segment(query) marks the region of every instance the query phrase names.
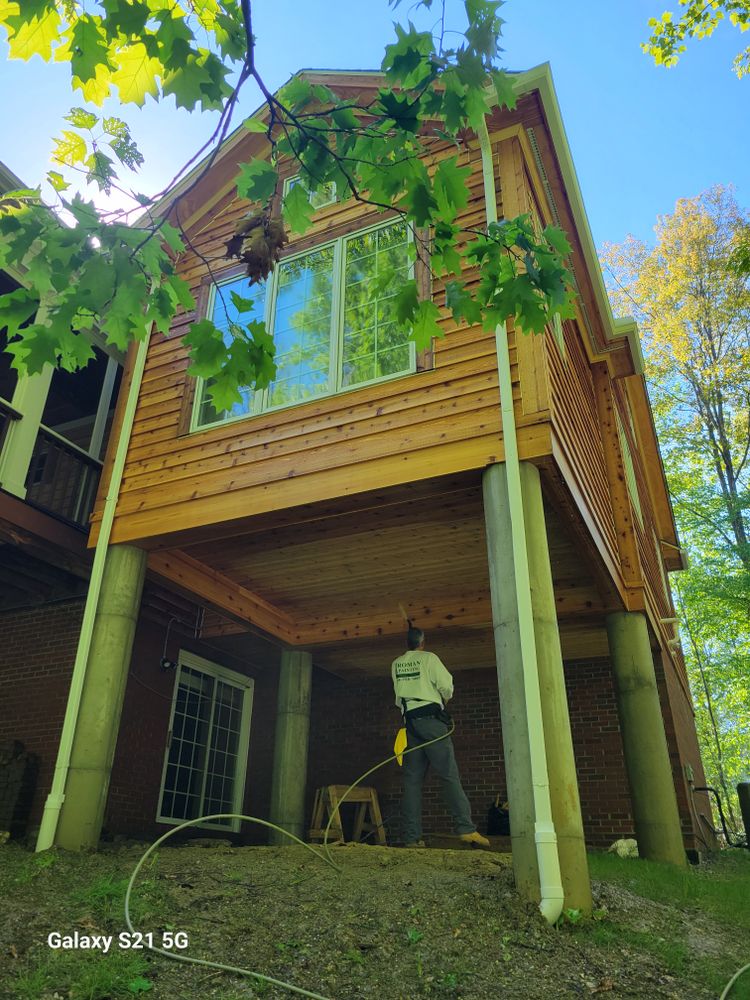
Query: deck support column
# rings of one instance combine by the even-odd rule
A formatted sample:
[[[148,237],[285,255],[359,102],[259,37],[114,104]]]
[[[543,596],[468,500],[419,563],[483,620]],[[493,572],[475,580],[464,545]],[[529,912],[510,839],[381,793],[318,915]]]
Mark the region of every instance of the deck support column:
[[[520,465],[534,627],[545,745],[553,819],[555,826],[566,907],[590,911],[592,903],[559,636],[539,473],[534,465],[524,461]],[[515,593],[511,526],[505,465],[496,463],[484,470],[483,487],[493,619],[507,788],[510,808],[513,862],[517,888],[529,898],[539,900],[539,878],[535,841],[535,819],[529,744],[529,722],[526,711],[517,600]]]
[[[55,841],[61,847],[72,850],[97,847],[101,831],[133,644],[147,561],[146,551],[131,545],[116,545],[108,550],[93,631],[65,788],[65,797],[60,814]]]
[[[631,795],[636,838],[641,856],[648,859],[686,866],[686,860],[674,784],[645,615],[639,612],[616,612],[607,616],[606,623],[626,766]]]
[[[304,802],[306,785],[312,678],[312,653],[295,650],[283,650],[281,656],[275,738],[270,817],[270,821],[304,840]],[[270,830],[269,843],[289,846],[291,841],[278,831]]]

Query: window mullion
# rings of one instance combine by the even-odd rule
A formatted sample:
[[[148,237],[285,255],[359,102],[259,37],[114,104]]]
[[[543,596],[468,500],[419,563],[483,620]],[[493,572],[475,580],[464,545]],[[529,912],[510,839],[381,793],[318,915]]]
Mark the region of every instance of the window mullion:
[[[264,319],[267,332],[273,339],[276,308],[276,300],[278,291],[279,269],[281,264],[277,263],[267,281],[267,290]],[[263,413],[268,407],[269,384],[264,389],[256,393],[257,399],[254,403],[253,414]]]
[[[334,249],[332,286],[330,353],[329,360],[329,392],[338,392],[341,386],[342,376],[341,370],[343,313],[345,270],[344,238],[337,240]]]

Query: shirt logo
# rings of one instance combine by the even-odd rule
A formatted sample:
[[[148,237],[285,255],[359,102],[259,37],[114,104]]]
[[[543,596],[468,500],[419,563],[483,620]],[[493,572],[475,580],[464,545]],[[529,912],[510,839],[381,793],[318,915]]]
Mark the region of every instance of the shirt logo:
[[[420,677],[420,670],[419,666],[411,663],[396,664],[395,671],[396,677],[399,679],[415,679]]]

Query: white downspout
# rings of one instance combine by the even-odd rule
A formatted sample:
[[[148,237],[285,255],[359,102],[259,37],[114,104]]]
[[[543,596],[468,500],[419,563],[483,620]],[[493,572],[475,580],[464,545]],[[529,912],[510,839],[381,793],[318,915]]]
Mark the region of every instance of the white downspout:
[[[506,327],[504,323],[497,326],[495,332],[503,436],[514,564],[514,582],[516,594],[529,742],[535,818],[535,840],[541,892],[540,911],[550,923],[554,923],[562,913],[564,899],[556,837],[551,806],[531,600],[529,571],[517,436],[512,390],[511,370]],[[497,201],[492,152],[486,120],[482,119],[478,132],[482,161],[487,224],[497,222]]]
[[[95,552],[76,654],[51,790],[46,801],[36,845],[37,853],[53,846],[60,813],[65,796],[65,788],[85,677],[108,546],[138,399],[151,333],[150,328],[146,337],[139,343],[109,483]]]

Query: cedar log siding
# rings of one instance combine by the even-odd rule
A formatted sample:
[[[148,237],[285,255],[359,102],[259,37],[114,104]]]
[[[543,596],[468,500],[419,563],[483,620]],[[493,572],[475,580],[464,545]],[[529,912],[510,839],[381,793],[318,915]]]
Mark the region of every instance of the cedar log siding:
[[[443,308],[441,324],[446,336],[434,342],[433,368],[282,409],[186,433],[196,383],[186,375],[187,357],[180,340],[192,316],[182,316],[168,338],[155,333],[150,346],[111,541],[147,544],[166,530],[187,532],[205,525],[236,522],[259,513],[473,469],[503,459],[494,336],[479,327],[458,327]],[[357,231],[385,218],[351,200],[319,210],[314,231],[288,245],[284,256],[344,233]],[[227,195],[189,235],[195,251],[212,260],[220,258],[239,218],[247,212],[247,203]],[[480,152],[474,141],[461,154],[459,163],[471,165],[469,204],[459,219],[462,227],[481,229],[485,219]],[[548,435],[535,414],[518,413],[521,458],[536,458],[548,451]],[[183,255],[177,267],[199,301],[207,269],[192,250]],[[510,348],[515,401],[519,410],[521,398],[515,343],[511,332]],[[430,293],[441,308],[445,298],[443,281],[436,281]],[[455,152],[454,147],[442,144],[435,149],[434,162]],[[101,516],[102,492],[92,521],[94,540]],[[500,143],[492,143],[497,158]]]

